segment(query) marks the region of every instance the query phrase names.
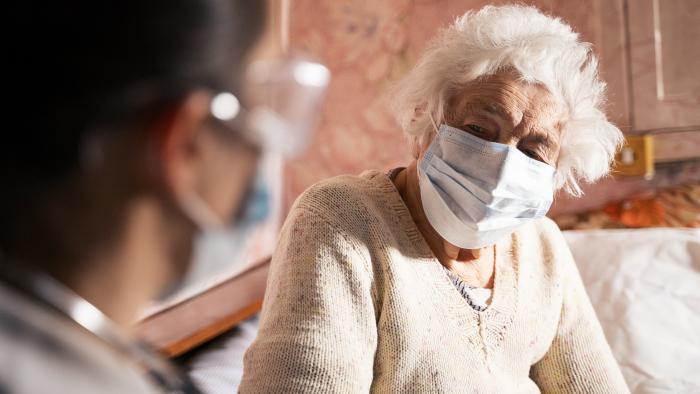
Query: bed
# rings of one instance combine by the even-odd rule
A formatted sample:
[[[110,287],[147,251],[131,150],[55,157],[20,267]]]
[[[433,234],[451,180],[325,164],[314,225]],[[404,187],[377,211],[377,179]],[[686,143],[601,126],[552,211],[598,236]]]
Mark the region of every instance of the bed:
[[[566,231],[565,235],[576,260],[582,277],[609,342],[632,393],[700,393],[700,295],[700,229],[649,228],[649,229],[589,230]]]

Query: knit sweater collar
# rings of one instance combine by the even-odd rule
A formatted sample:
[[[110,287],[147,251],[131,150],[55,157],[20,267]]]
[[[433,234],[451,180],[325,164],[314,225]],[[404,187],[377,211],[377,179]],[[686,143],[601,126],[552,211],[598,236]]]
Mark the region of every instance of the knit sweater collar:
[[[465,335],[471,343],[484,343],[486,356],[500,344],[515,316],[518,303],[518,242],[517,231],[496,243],[496,258],[495,277],[491,304],[484,311],[478,311],[472,308],[458,291],[423,237],[395,186],[387,174],[374,170],[364,172],[361,176],[373,183],[381,199],[396,217],[416,256],[420,256],[419,263],[414,266],[420,276],[430,281],[437,296],[436,299],[441,301],[435,307],[444,309],[445,315],[454,321],[460,329],[460,334]]]

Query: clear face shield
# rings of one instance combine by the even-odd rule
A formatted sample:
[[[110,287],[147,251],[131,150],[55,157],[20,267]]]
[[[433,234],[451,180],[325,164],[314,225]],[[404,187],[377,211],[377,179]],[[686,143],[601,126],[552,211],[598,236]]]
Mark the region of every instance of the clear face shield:
[[[287,158],[298,156],[308,147],[312,134],[320,118],[321,108],[330,76],[330,71],[322,64],[305,59],[300,56],[291,56],[283,59],[258,61],[251,64],[247,76],[247,99],[253,105],[248,109],[242,107],[238,98],[232,94],[224,92],[214,95],[211,105],[211,114],[213,118],[239,133],[251,143],[258,147],[266,154],[277,154]]]

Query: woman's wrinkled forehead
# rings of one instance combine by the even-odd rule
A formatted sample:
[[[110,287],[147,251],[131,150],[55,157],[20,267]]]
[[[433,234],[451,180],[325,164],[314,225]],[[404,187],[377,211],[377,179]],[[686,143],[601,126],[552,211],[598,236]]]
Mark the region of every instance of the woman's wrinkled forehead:
[[[516,125],[526,120],[548,126],[565,122],[567,115],[566,106],[556,99],[543,85],[526,81],[514,71],[507,70],[496,74],[486,76],[470,82],[452,96],[449,107],[455,112],[467,106],[478,106],[500,116]]]

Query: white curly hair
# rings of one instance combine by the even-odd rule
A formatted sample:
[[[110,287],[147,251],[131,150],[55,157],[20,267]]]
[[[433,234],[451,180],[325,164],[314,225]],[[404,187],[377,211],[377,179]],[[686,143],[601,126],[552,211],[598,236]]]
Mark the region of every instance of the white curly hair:
[[[445,107],[453,94],[470,81],[508,68],[515,69],[526,82],[542,84],[568,111],[568,119],[562,131],[560,153],[556,166],[556,186],[574,195],[581,195],[580,181],[593,182],[608,173],[615,154],[623,141],[623,135],[617,127],[608,121],[602,108],[605,100],[605,83],[598,77],[598,62],[591,50],[591,44],[579,41],[578,34],[559,18],[549,16],[530,6],[509,5],[505,6],[487,6],[475,12],[469,11],[441,31],[429,45],[412,70],[396,84],[390,92],[392,109],[404,132],[408,134],[414,148],[424,146],[431,136],[434,129],[430,116],[438,123],[442,123]]]

